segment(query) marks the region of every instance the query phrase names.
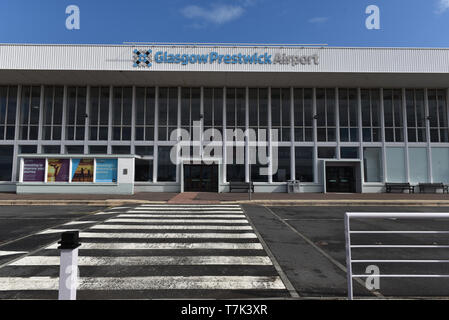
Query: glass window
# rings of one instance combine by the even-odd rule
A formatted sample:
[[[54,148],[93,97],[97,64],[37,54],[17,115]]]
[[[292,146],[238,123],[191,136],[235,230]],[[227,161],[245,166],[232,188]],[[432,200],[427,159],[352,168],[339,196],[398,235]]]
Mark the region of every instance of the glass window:
[[[296,175],[295,179],[304,182],[314,182],[314,171],[313,164],[314,160],[313,153],[313,147],[295,147],[295,175]]]
[[[37,146],[35,145],[22,145],[20,146],[19,147],[19,154],[36,154],[37,152]]]
[[[356,142],[359,140],[358,133],[358,108],[357,89],[339,89],[339,111],[340,133],[340,141],[345,142]]]
[[[249,88],[249,128],[255,130],[258,141],[268,141],[268,89],[260,88],[259,89],[253,88]]]
[[[153,178],[153,160],[141,159],[135,159],[135,181],[138,182],[152,182]]]
[[[176,159],[171,160],[171,152],[172,146],[159,146],[158,149],[158,170],[157,181],[163,182],[176,181]]]
[[[84,146],[76,145],[78,146],[66,146],[66,154],[84,154]]]
[[[291,173],[290,166],[291,162],[290,155],[290,147],[277,147],[277,160],[276,158],[276,152],[273,148],[273,160],[272,158],[273,163],[272,167],[273,173],[273,182],[286,182],[291,179]],[[276,166],[276,161],[278,162]]]
[[[67,87],[67,113],[66,136],[66,140],[84,140],[85,136],[86,112],[86,99],[87,91],[85,87]]]
[[[383,178],[382,154],[382,149],[375,147],[367,147],[363,149],[364,173],[364,178],[365,182],[382,182]]]
[[[177,130],[178,107],[178,88],[159,88],[158,122],[158,141],[167,141],[172,139],[171,135],[173,131]],[[197,108],[198,113],[197,118],[199,121],[200,105],[200,89],[198,88],[195,92],[195,104]]]
[[[290,89],[286,88],[281,89],[271,89],[271,128],[278,131],[278,137],[279,141],[290,141],[290,127],[291,115],[290,110],[291,108]]]
[[[298,89],[294,89],[294,128],[294,140],[301,142],[306,141],[310,142],[314,140],[313,133],[313,89],[300,89],[296,88]]]
[[[136,88],[136,121],[135,136],[135,140],[140,141],[144,140],[147,141],[154,141],[155,110],[155,88]]]
[[[341,147],[340,150],[340,157],[343,159],[359,159],[359,148],[355,147]]]
[[[449,148],[431,148],[432,156],[432,167],[433,183],[449,183]]]
[[[402,104],[402,91],[399,89],[390,90],[392,89],[385,89],[384,92],[384,109],[385,137],[385,142],[404,142],[404,134]]]
[[[130,150],[130,146],[112,146],[112,154],[116,154],[129,155],[131,153]]]
[[[238,181],[242,182],[245,181],[245,153],[244,155],[245,148],[238,146],[239,147],[233,146],[227,146],[226,160],[227,166],[226,164],[227,171],[226,169],[227,177],[227,182],[234,181]]]
[[[429,182],[428,175],[428,165],[427,148],[417,148],[411,147],[413,148],[409,148],[409,162],[410,166],[409,170],[410,174],[410,183],[415,184]]]
[[[62,122],[62,115],[63,103],[64,89],[61,85],[60,87],[46,86],[44,89],[44,99],[43,126],[43,133],[42,140],[61,140]]]
[[[131,140],[131,131],[132,109],[132,87],[115,87],[113,90],[113,99],[112,122],[112,140],[119,141],[127,141]]]
[[[251,181],[256,182],[268,182],[268,174],[269,158],[268,147],[259,146],[250,148],[251,165],[250,167]]]
[[[336,141],[336,118],[335,107],[336,109],[335,100],[335,89],[316,89],[317,125],[317,140],[322,142],[331,141]]]
[[[135,154],[142,156],[153,156],[153,152],[154,148],[153,146],[136,146],[135,149]]]
[[[408,142],[426,142],[426,130],[425,113],[424,90],[406,90],[406,101],[408,136]]]
[[[89,146],[89,154],[107,154],[107,146]]]
[[[103,141],[108,140],[108,133],[109,111],[109,102],[110,92],[109,87],[92,87],[90,93],[90,99],[89,122],[89,140],[99,141],[99,140]]]
[[[42,153],[45,154],[60,154],[61,150],[61,147],[58,145],[45,145],[47,146],[42,146]]]
[[[12,176],[13,154],[13,146],[0,146],[0,181],[11,181]]]
[[[204,88],[203,95],[204,93],[203,102],[204,117],[203,120],[204,131],[211,129],[218,130],[222,135],[223,117],[223,88]]]
[[[449,136],[447,107],[446,96],[445,90],[428,90],[429,115],[430,131],[430,136],[431,142],[449,142]]]
[[[17,97],[17,86],[0,86],[0,140],[15,140],[15,123],[16,119]]]
[[[363,142],[380,142],[382,138],[381,136],[380,103],[380,90],[376,89],[361,89],[362,123]]]
[[[404,148],[394,147],[386,148],[387,175],[386,182],[406,182],[405,161],[405,155]]]
[[[336,158],[336,148],[334,147],[318,147],[318,158],[323,159],[332,159]]]
[[[20,132],[19,136],[21,140],[37,140],[38,138],[39,112],[40,114],[40,95],[41,91],[40,87],[36,86],[22,86],[22,96],[20,110]]]
[[[246,122],[246,93],[244,88],[227,88],[226,93],[226,127],[231,130],[238,128],[245,132],[246,125],[245,120]]]

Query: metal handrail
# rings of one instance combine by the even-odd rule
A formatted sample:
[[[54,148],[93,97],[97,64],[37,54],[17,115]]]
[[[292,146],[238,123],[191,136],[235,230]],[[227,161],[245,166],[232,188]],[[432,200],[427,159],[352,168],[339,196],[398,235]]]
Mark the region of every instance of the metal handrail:
[[[398,231],[356,230],[352,231],[350,227],[350,218],[363,219],[449,219],[449,213],[373,213],[369,212],[363,213],[352,213],[347,212],[344,219],[345,225],[346,257],[348,290],[348,299],[353,300],[353,278],[365,278],[369,277],[386,278],[449,278],[449,274],[444,275],[430,274],[416,274],[412,275],[408,274],[371,275],[361,274],[352,274],[352,263],[409,263],[449,263],[449,260],[430,259],[426,260],[378,260],[352,260],[352,248],[425,248],[449,248],[449,245],[408,245],[404,244],[396,245],[355,245],[351,244],[351,234],[449,234],[449,231]]]

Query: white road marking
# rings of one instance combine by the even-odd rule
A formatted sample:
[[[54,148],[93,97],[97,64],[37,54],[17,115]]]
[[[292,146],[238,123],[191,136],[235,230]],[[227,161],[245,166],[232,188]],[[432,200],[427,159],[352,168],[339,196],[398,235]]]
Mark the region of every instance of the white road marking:
[[[103,215],[114,214],[121,213],[119,212],[99,212],[94,214],[95,215]]]
[[[135,217],[152,218],[156,217],[157,218],[168,218],[172,217],[179,218],[244,218],[247,216],[243,215],[231,215],[225,214],[227,215],[205,214],[201,215],[195,214],[154,214],[139,213],[135,214],[130,211],[132,213],[121,214],[117,216],[120,217]]]
[[[248,221],[246,219],[238,220],[228,220],[206,219],[152,219],[136,219],[116,218],[112,218],[104,222],[115,222],[148,223],[212,223],[235,224],[248,224]]]
[[[214,249],[219,250],[219,249],[242,250],[263,250],[261,243],[216,243],[212,242],[206,243],[123,243],[115,242],[113,243],[82,243],[80,250],[88,249],[105,250],[161,250],[184,249]],[[59,245],[57,243],[47,246],[46,249],[56,249]]]
[[[220,290],[244,290],[271,289],[275,290],[286,289],[281,279],[276,276],[271,277],[257,276],[190,276],[186,277],[182,276],[157,276],[153,277],[103,277],[79,278],[78,290],[156,290],[161,289]],[[48,277],[11,277],[7,278],[0,278],[0,291],[57,290],[59,285],[59,279]]]
[[[0,251],[0,256],[5,256],[19,254],[27,253],[27,251]]]
[[[210,238],[214,239],[218,238],[235,239],[254,239],[258,237],[253,233],[108,233],[86,232],[81,232],[80,235],[81,238],[108,238],[121,239],[119,238],[128,239],[174,239],[178,238],[191,239],[199,239]]]
[[[91,227],[92,230],[99,229],[104,229],[108,230],[113,229],[122,230],[134,230],[132,229],[139,230],[172,230],[252,230],[252,226],[225,226],[203,225],[139,225],[109,224],[102,224],[100,225],[96,225]]]
[[[148,211],[160,211],[158,210],[165,211],[190,211],[194,212],[199,211],[208,211],[219,210],[227,212],[235,212],[235,211],[239,212],[243,212],[243,210],[239,208],[208,208],[169,208],[163,207],[157,208],[139,207],[135,207],[137,208],[132,208],[129,210]]]
[[[47,229],[49,230],[45,230],[41,232],[37,233],[38,234],[43,235],[41,234],[46,234],[61,233],[71,231],[79,231],[79,229]]]
[[[182,204],[178,205],[174,204],[162,204],[164,205],[158,204],[143,204],[138,207],[164,207],[183,208],[216,208],[214,207],[223,208],[240,208],[240,205],[199,205],[191,204],[193,205],[186,204]]]
[[[81,257],[78,258],[78,266],[126,266],[159,265],[272,265],[271,259],[267,256],[157,256],[149,257],[145,256],[119,257]],[[14,266],[59,266],[60,262],[60,257],[56,256],[27,256],[9,265]]]
[[[85,224],[95,223],[99,223],[102,221],[74,221],[66,223],[63,225],[70,225]]]
[[[199,214],[203,215],[208,214],[216,214],[221,216],[226,215],[233,215],[237,214],[240,215],[244,215],[243,211],[212,211],[193,211],[179,210],[173,211],[157,210],[153,211],[149,210],[130,210],[125,213],[122,214],[187,214],[191,215],[194,214],[198,215]]]

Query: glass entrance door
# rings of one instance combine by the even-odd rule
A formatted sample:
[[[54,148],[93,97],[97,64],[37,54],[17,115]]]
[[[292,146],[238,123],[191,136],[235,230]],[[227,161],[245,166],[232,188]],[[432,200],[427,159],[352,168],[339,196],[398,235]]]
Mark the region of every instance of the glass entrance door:
[[[194,164],[184,164],[184,192],[218,192],[218,165]]]
[[[354,167],[348,166],[327,166],[326,169],[326,188],[327,192],[354,193],[356,192],[356,188],[354,176]]]

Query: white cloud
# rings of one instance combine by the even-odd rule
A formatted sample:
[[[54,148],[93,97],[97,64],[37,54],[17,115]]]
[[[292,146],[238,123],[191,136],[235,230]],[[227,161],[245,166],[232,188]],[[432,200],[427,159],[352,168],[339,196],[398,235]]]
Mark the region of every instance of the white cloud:
[[[327,21],[328,21],[329,18],[327,17],[315,17],[308,20],[309,23],[323,23]]]
[[[436,12],[437,14],[441,14],[448,10],[449,8],[449,0],[439,0],[438,7],[438,8]]]
[[[198,6],[194,5],[190,5],[182,9],[182,13],[186,18],[191,19],[198,19],[217,24],[222,24],[239,18],[243,14],[245,10],[242,6],[222,5],[213,5],[209,8],[205,8]]]

